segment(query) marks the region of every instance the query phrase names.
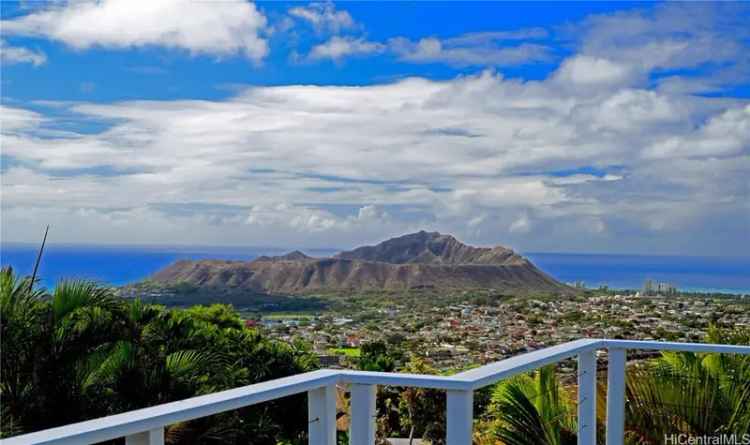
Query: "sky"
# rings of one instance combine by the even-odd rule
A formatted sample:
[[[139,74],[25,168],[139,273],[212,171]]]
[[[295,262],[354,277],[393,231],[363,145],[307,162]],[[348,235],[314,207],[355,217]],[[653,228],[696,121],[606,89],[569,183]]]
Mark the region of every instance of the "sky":
[[[513,3],[425,2],[251,3],[244,0],[103,0],[96,2],[0,2],[2,238],[2,242],[38,242],[46,225],[51,224],[50,241],[59,243],[349,247],[423,229],[450,233],[471,244],[509,246],[521,251],[710,255],[748,255],[750,228],[750,6],[742,3]]]

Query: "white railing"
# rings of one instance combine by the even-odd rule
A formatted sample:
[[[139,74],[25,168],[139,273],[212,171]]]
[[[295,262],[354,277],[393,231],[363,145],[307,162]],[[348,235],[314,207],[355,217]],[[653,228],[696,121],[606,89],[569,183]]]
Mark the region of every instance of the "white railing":
[[[373,445],[375,441],[375,406],[377,385],[431,388],[445,390],[447,394],[447,445],[470,445],[472,441],[473,409],[473,391],[511,376],[574,357],[578,359],[578,445],[596,445],[596,399],[597,351],[606,349],[608,353],[606,445],[622,445],[624,433],[626,350],[647,350],[750,354],[750,346],[644,341],[582,339],[520,355],[448,377],[444,376],[335,370],[320,370],[115,415],[14,437],[0,441],[0,445],[38,444],[53,445],[89,444],[124,437],[127,445],[164,445],[164,427],[171,424],[207,416],[304,392],[308,392],[309,445],[336,445],[336,384],[349,385],[351,396],[350,445]]]

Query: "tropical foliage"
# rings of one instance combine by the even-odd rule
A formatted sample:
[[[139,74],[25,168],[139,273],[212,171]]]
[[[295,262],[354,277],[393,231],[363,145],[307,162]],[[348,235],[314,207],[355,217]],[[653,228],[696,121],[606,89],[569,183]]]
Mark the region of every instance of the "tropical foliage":
[[[720,434],[750,434],[750,356],[721,354],[667,353],[643,367],[631,369],[627,378],[626,437],[628,442],[636,444],[655,444],[663,442],[665,435],[683,433],[693,436],[714,436]],[[708,333],[707,342],[729,344],[750,344],[750,331],[723,331],[713,328]]]
[[[539,444],[544,445],[564,445],[576,443],[576,406],[574,400],[575,395],[565,390],[556,376],[554,366],[547,366],[530,375],[523,374],[504,381],[497,385],[493,393],[489,410],[495,414],[494,437],[504,444],[513,445]]]
[[[108,289],[86,281],[63,281],[49,293],[7,268],[0,272],[0,398],[0,436],[4,437],[187,398],[303,372],[316,368],[316,359],[305,344],[273,342],[245,326],[231,306],[219,305],[174,309],[118,298]],[[626,442],[630,444],[661,444],[665,434],[685,433],[693,435],[750,434],[750,356],[664,352],[660,357],[628,366],[626,417]],[[576,443],[576,387],[563,384],[552,366],[512,378],[475,395],[475,411],[479,418],[476,443],[516,445],[564,445]],[[245,443],[250,444],[304,444],[307,428],[305,394],[167,427],[166,439],[169,444]],[[425,439],[434,445],[445,442],[445,395],[441,391],[417,388],[378,387],[378,438],[396,436]],[[415,356],[406,361],[399,342],[374,342],[363,345],[357,363],[362,370],[435,374],[439,373]],[[728,344],[750,344],[750,331],[730,331],[711,328],[706,342]],[[599,386],[599,430],[604,419],[604,385]],[[340,393],[339,409],[346,413],[349,399]]]
[[[214,392],[307,371],[316,367],[315,358],[302,343],[289,345],[268,340],[255,331],[245,328],[238,315],[228,306],[218,305],[180,310],[117,298],[109,289],[85,281],[66,281],[59,283],[51,293],[44,292],[6,267],[0,274],[0,335],[2,351],[0,389],[2,400],[0,423],[4,437]],[[305,396],[301,395],[203,419],[170,426],[165,433],[168,443],[231,443],[274,444],[278,442],[302,443],[307,430]]]
[[[402,434],[406,433],[410,439],[420,437],[435,445],[441,445],[445,443],[446,400],[444,392],[432,389],[408,387],[403,389],[400,393],[399,410]],[[437,374],[436,370],[432,368],[419,358],[414,357],[406,365],[402,372],[417,374]]]
[[[693,436],[715,436],[719,434],[734,434],[740,436],[750,433],[750,357],[740,355],[663,352],[658,358],[629,366],[627,373],[625,443],[634,444],[663,444],[665,435],[682,434]],[[556,445],[575,444],[577,439],[576,394],[562,385],[553,367],[546,367],[528,375],[521,375],[498,384],[494,390],[492,400],[479,427],[483,433],[477,442],[512,445]],[[707,343],[730,344],[750,344],[750,331],[744,330],[729,331],[711,328],[706,339]],[[603,430],[606,384],[599,387],[599,430]],[[598,441],[603,442],[601,433]]]

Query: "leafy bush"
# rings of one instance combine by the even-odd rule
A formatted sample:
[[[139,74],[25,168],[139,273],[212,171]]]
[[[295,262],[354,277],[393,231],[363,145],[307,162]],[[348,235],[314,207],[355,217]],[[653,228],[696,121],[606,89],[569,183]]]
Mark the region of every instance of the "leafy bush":
[[[317,367],[316,359],[304,345],[289,345],[265,338],[256,331],[245,328],[237,313],[227,305],[198,306],[187,309],[172,309],[118,298],[108,289],[86,281],[62,281],[50,294],[32,286],[29,279],[19,279],[9,267],[0,272],[0,336],[2,352],[0,385],[2,437],[39,430],[251,384],[304,372]],[[307,429],[306,402],[304,394],[167,427],[167,443],[234,443],[275,444],[282,439],[291,443],[303,443]]]

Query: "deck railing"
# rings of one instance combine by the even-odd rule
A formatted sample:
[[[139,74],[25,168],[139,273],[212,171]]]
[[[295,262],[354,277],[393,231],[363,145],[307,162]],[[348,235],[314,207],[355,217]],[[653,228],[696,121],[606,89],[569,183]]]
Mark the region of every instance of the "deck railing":
[[[336,385],[349,385],[351,397],[350,428],[349,440],[351,445],[373,445],[375,441],[376,385],[431,388],[445,390],[447,395],[446,438],[447,445],[470,445],[472,441],[473,411],[473,391],[509,377],[577,356],[578,366],[578,445],[596,445],[596,403],[597,351],[607,350],[606,445],[622,445],[624,436],[626,359],[627,350],[644,350],[750,354],[750,346],[668,342],[591,339],[582,339],[516,356],[448,377],[427,375],[336,370],[320,370],[115,415],[14,437],[0,441],[0,445],[38,444],[53,445],[89,444],[125,437],[127,445],[162,445],[164,441],[164,426],[207,416],[305,392],[308,396],[309,445],[336,445]]]

